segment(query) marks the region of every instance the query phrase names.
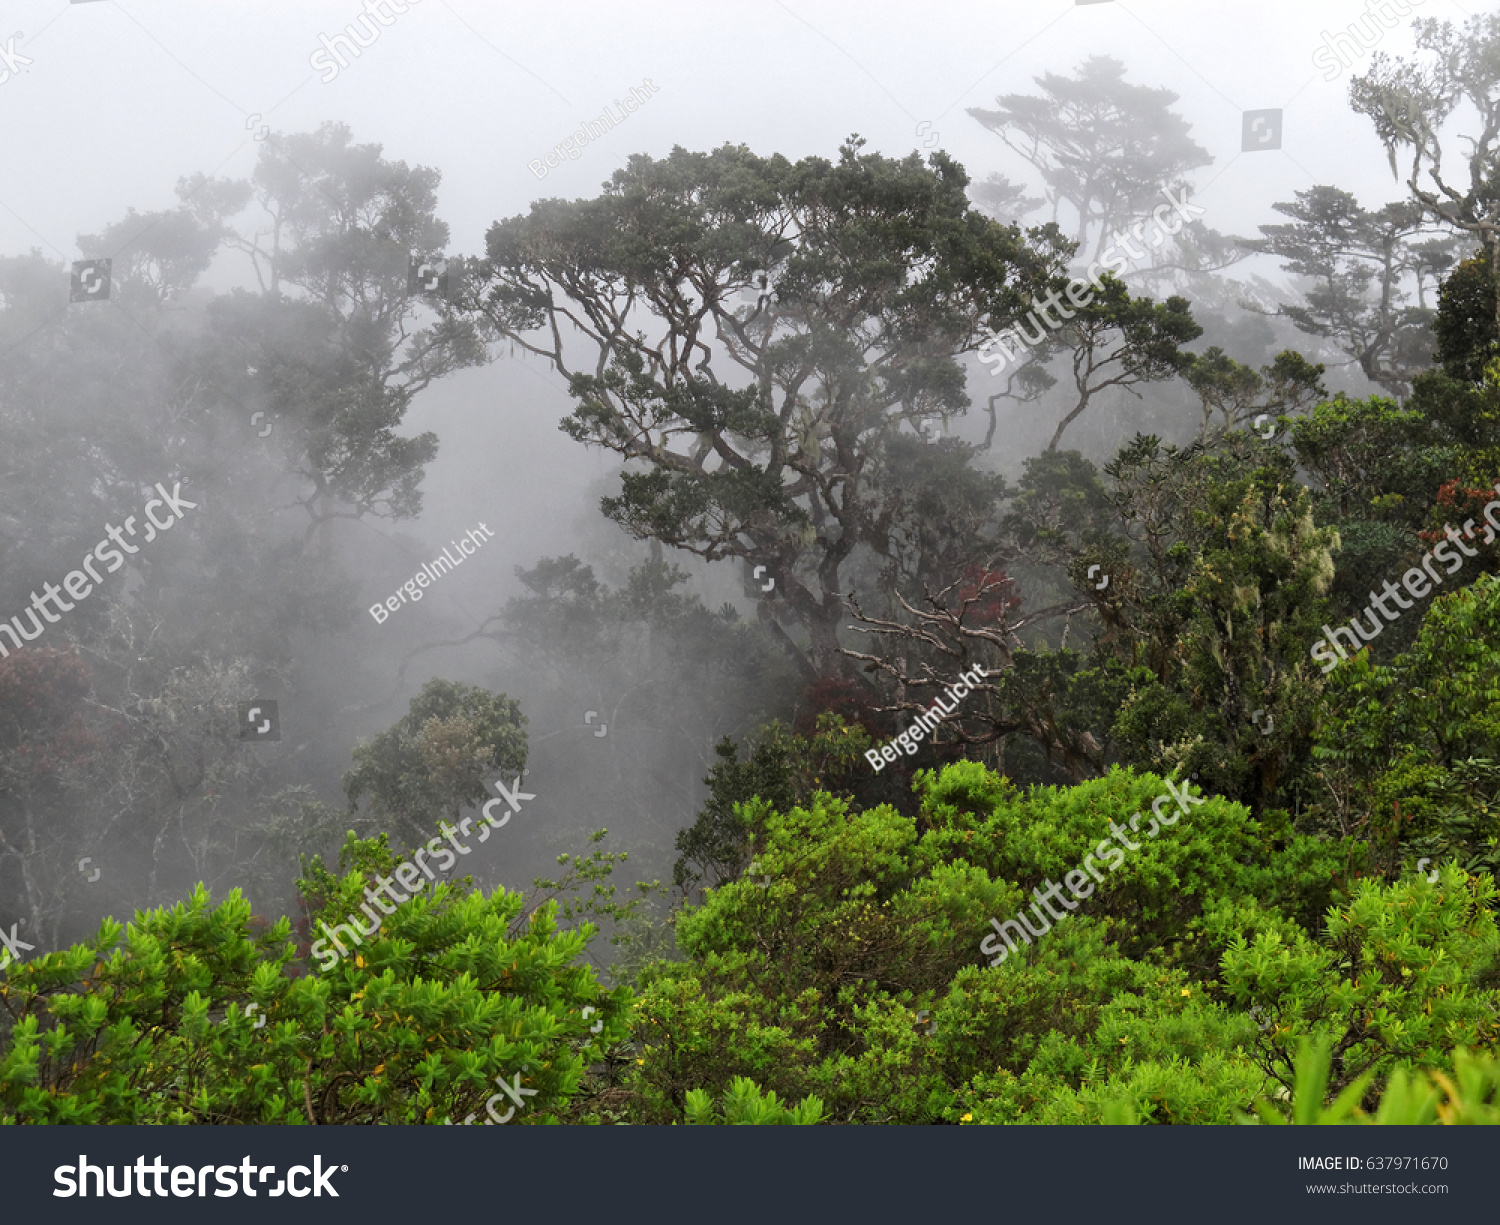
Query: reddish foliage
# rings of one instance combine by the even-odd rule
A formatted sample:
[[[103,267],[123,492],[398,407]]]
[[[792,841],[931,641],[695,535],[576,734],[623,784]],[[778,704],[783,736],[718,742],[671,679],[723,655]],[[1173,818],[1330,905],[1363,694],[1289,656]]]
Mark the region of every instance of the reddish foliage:
[[[37,782],[65,771],[80,768],[95,758],[105,747],[106,739],[87,726],[81,712],[76,712],[46,740],[30,739],[12,749],[12,768]]]
[[[863,726],[875,739],[883,739],[887,734],[881,727],[880,716],[875,712],[873,699],[868,690],[857,681],[840,677],[825,677],[803,689],[799,699],[793,729],[798,735],[809,736],[815,734],[818,716],[824,713],[836,713],[849,724]]]
[[[58,651],[48,647],[37,647],[11,653],[0,661],[0,719],[34,725],[38,720],[55,719],[72,709],[89,692],[91,676],[87,663],[77,655]]]
[[[961,604],[967,604],[964,614],[964,622],[971,624],[995,624],[1005,622],[1008,613],[1022,603],[1021,595],[1015,593],[1014,584],[1003,570],[993,570],[977,565],[971,565],[966,569],[963,582],[958,589],[958,598]]]
[[[9,749],[12,769],[36,782],[82,765],[96,757],[106,746],[106,738],[92,725],[81,705],[90,692],[91,674],[88,664],[77,655],[39,646],[12,653],[0,661],[0,752]]]
[[[1455,480],[1445,483],[1440,489],[1434,504],[1434,512],[1442,516],[1443,526],[1419,533],[1420,538],[1426,543],[1433,544],[1446,538],[1445,527],[1451,526],[1460,531],[1467,521],[1474,522],[1476,533],[1475,540],[1483,544],[1483,537],[1478,530],[1485,525],[1484,507],[1495,498],[1495,490],[1480,488],[1464,488]]]

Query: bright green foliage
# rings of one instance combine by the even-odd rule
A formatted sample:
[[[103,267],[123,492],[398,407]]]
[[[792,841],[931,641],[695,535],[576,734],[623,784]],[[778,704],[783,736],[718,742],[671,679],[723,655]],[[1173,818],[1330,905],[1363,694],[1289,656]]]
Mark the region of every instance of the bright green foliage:
[[[1322,810],[1327,822],[1360,832],[1371,847],[1373,865],[1397,873],[1424,854],[1434,859],[1453,855],[1466,868],[1495,870],[1500,829],[1495,800],[1500,787],[1492,763],[1500,759],[1500,590],[1500,579],[1485,575],[1467,587],[1434,600],[1411,647],[1387,665],[1374,665],[1364,651],[1345,661],[1330,675],[1324,712],[1319,719],[1312,754],[1327,788]]]
[[[1299,1050],[1290,1119],[1267,1101],[1254,1104],[1260,1121],[1267,1124],[1328,1125],[1366,1124],[1385,1125],[1500,1125],[1500,1061],[1459,1048],[1454,1052],[1452,1073],[1396,1069],[1372,1114],[1360,1108],[1373,1079],[1368,1073],[1343,1091],[1334,1102],[1325,1106],[1331,1060],[1328,1043],[1305,1039]],[[1252,1123],[1257,1120],[1242,1116],[1241,1122]]]
[[[821,1119],[824,1105],[816,1096],[810,1096],[794,1107],[783,1106],[774,1092],[764,1095],[753,1082],[746,1078],[735,1077],[720,1109],[716,1110],[712,1099],[702,1090],[690,1090],[686,1096],[688,1123],[703,1125],[723,1124],[734,1125],[816,1125]]]
[[[677,924],[678,944],[690,961],[646,975],[636,1018],[644,1059],[639,1083],[648,1119],[680,1118],[690,1087],[722,1092],[733,1075],[744,1075],[792,1100],[816,1091],[839,1121],[890,1119],[891,1076],[910,1078],[917,1047],[913,1012],[931,1001],[973,956],[977,935],[989,914],[1019,905],[1017,893],[962,862],[921,871],[913,856],[917,836],[911,822],[887,807],[852,814],[845,802],[819,793],[808,807],[777,814],[761,805],[752,818],[764,832],[754,845],[755,864],[740,880],[710,892],[703,906],[682,911]],[[882,1035],[873,1052],[870,1029]]]
[[[1243,1013],[1228,1013],[1181,971],[1128,959],[1111,944],[1108,923],[1077,916],[996,970],[965,969],[937,1014],[940,1036],[965,1067],[982,1069],[961,1090],[947,1117],[956,1121],[987,1123],[1099,1123],[1107,1105],[1123,1094],[1133,1100],[1143,1122],[1220,1123],[1233,1121],[1232,1103],[1249,1101],[1263,1084],[1263,1074],[1234,1053],[1254,1030]]]
[[[1418,524],[1444,480],[1452,478],[1455,458],[1452,449],[1441,445],[1441,435],[1420,411],[1399,408],[1395,401],[1377,395],[1357,400],[1340,393],[1315,405],[1310,413],[1290,421],[1288,431],[1291,444],[1298,461],[1317,482],[1313,496],[1320,523],[1344,523],[1350,519],[1394,519],[1410,526]],[[1388,506],[1394,494],[1399,514],[1377,514],[1371,507],[1380,498]]]
[[[825,794],[786,814],[752,802],[743,806],[763,834],[752,870],[678,917],[679,945],[689,961],[646,974],[637,1006],[639,1116],[646,1121],[680,1120],[743,1077],[790,1100],[816,1094],[833,1122],[1110,1123],[1226,1124],[1293,1077],[1292,1053],[1302,1036],[1324,1036],[1337,1054],[1335,1090],[1368,1072],[1367,1087],[1409,1066],[1442,1067],[1454,1046],[1493,1043],[1500,996],[1490,985],[1500,945],[1488,907],[1494,887],[1448,868],[1436,887],[1417,877],[1391,887],[1367,880],[1347,900],[1332,889],[1351,848],[1293,832],[1282,817],[1257,821],[1240,805],[1212,796],[1183,815],[1173,799],[1157,806],[1170,825],[1156,825],[1151,805],[1169,793],[1164,780],[1120,769],[1075,787],[1018,789],[973,761],[918,775],[922,814],[914,825],[885,807],[859,812]],[[974,964],[990,918],[1009,919],[1049,880],[1060,880],[1092,853],[1103,863],[1119,861],[1064,920],[1030,911],[1042,933],[994,966]]]
[[[1488,908],[1498,897],[1494,885],[1448,867],[1434,885],[1424,877],[1409,877],[1392,884],[1362,880],[1347,903],[1331,908],[1322,936],[1271,930],[1235,939],[1224,956],[1222,975],[1228,998],[1254,1008],[1267,1029],[1256,1044],[1258,1062],[1290,1089],[1293,1050],[1303,1037],[1314,1036],[1331,1042],[1334,1090],[1341,1090],[1367,1072],[1384,1077],[1400,1064],[1437,1065],[1456,1047],[1493,1043],[1500,1035],[1500,992],[1488,986],[1500,957],[1500,934]]]
[[[1090,916],[1113,920],[1111,938],[1128,956],[1210,968],[1222,943],[1222,907],[1249,896],[1283,909],[1289,917],[1313,921],[1329,900],[1329,878],[1340,860],[1331,845],[1291,833],[1284,821],[1254,821],[1245,808],[1213,795],[1184,813],[1170,796],[1165,780],[1116,767],[1109,775],[1071,788],[1037,787],[1021,794],[974,763],[965,762],[923,779],[924,815],[936,829],[922,844],[922,860],[934,863],[955,855],[982,867],[993,879],[1015,881],[1028,891],[1080,867],[1088,854],[1116,864],[1080,905]]]
[[[1264,1088],[1265,1074],[1236,1050],[1249,1044],[1256,1028],[1242,1010],[1228,1011],[1211,997],[1219,951],[1239,932],[1245,895],[1261,899],[1260,926],[1315,920],[1328,903],[1327,881],[1340,860],[1333,847],[1251,819],[1242,807],[1213,797],[1166,829],[1154,824],[1151,803],[1167,791],[1161,780],[1120,770],[1075,788],[1036,788],[1024,794],[977,763],[961,762],[938,773],[918,772],[921,812],[915,824],[884,805],[861,812],[825,793],[784,814],[759,801],[741,805],[757,835],[751,869],[679,914],[676,936],[687,963],[659,967],[643,976],[636,1014],[642,1059],[636,1083],[643,1121],[681,1120],[692,1088],[721,1094],[740,1075],[791,1100],[816,1093],[835,1122],[927,1122],[962,1119],[1086,1121],[1133,1083],[1138,1100],[1164,1120],[1228,1122]],[[996,968],[975,966],[992,917],[1008,918],[1030,901],[1029,890],[1078,867],[1116,822],[1125,830],[1142,809],[1134,837],[1139,844],[1070,918]]]
[[[546,1123],[568,1104],[591,1057],[622,1037],[626,993],[602,994],[589,967],[578,963],[592,928],[558,931],[553,902],[533,912],[523,931],[515,930],[522,897],[499,890],[489,897],[436,883],[383,918],[381,928],[327,973],[295,975],[287,920],[256,936],[247,931],[250,906],[236,891],[215,907],[201,884],[184,904],[137,914],[129,927],[107,920],[94,941],[14,967],[0,989],[10,1031],[0,1059],[0,1119],[31,1123],[433,1123],[504,1118],[512,1099],[498,1092],[497,1077],[531,1091],[509,1122]],[[338,879],[316,869],[303,892],[323,892],[330,925],[356,909],[369,882],[396,866],[381,841],[351,844],[363,868]],[[605,1023],[597,1036],[580,1010],[590,1004]]]
[[[869,793],[871,776],[862,753],[872,745],[870,734],[860,725],[847,723],[835,714],[821,714],[813,736],[797,736],[777,721],[765,726],[745,761],[740,761],[738,748],[727,736],[714,749],[720,760],[705,778],[711,793],[693,826],[678,833],[675,846],[682,853],[674,868],[674,884],[688,888],[706,879],[714,886],[737,878],[748,865],[756,829],[753,807],[747,811],[741,806],[758,798],[777,811],[807,803],[818,790],[851,798]]]

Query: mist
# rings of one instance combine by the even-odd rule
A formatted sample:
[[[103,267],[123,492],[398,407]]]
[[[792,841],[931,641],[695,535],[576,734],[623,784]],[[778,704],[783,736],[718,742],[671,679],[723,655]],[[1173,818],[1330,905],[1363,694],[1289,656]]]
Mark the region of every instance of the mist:
[[[1380,108],[1356,83],[1423,49],[1412,23],[1468,20],[1452,0],[1259,6],[1197,2],[793,3],[498,5],[468,0],[18,1],[0,41],[0,872],[0,929],[20,926],[37,958],[91,938],[106,919],[241,889],[258,930],[289,919],[302,975],[338,870],[410,854],[458,829],[471,841],[441,879],[525,894],[528,923],[548,898],[593,885],[578,857],[612,855],[609,883],[640,908],[604,913],[586,960],[614,989],[654,958],[681,963],[677,923],[764,879],[793,812],[891,813],[924,838],[970,810],[919,772],[985,768],[1007,787],[1113,787],[1124,770],[1189,773],[1207,793],[1313,838],[1353,837],[1356,802],[1317,793],[1315,686],[1301,637],[1353,615],[1371,585],[1480,505],[1478,420],[1422,386],[1440,370],[1483,386],[1487,301],[1440,297],[1493,233],[1413,200],[1410,142],[1469,131],[1473,107],[1450,98],[1430,129]],[[1316,413],[1358,402],[1377,424],[1344,451]],[[1370,649],[1381,667],[1422,644],[1415,615]],[[1039,307],[1065,285],[1094,290],[1113,315]],[[924,724],[967,667],[981,680]],[[1424,435],[1397,411],[1418,403],[1436,424]]]

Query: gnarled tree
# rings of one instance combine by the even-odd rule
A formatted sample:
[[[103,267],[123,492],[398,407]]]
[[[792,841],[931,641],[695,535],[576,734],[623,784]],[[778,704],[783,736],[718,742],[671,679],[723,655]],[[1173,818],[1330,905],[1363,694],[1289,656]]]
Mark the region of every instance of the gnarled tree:
[[[604,512],[638,538],[653,538],[712,560],[731,557],[767,567],[777,586],[761,610],[810,679],[844,671],[837,638],[845,588],[857,558],[878,565],[911,501],[889,475],[888,452],[899,439],[934,445],[932,428],[968,407],[960,355],[978,346],[985,327],[1006,328],[1024,311],[1025,298],[1055,280],[1067,247],[1053,227],[1030,232],[1036,245],[970,208],[964,171],[942,153],[896,160],[863,152],[853,137],[837,160],[765,158],[731,145],[706,154],[677,149],[660,161],[638,155],[591,201],[546,200],[490,229],[481,285],[469,300],[500,336],[549,360],[569,379],[577,406],[563,428],[579,441],[608,448],[629,460],[620,496],[604,499]],[[808,635],[808,653],[778,625],[780,615]]]

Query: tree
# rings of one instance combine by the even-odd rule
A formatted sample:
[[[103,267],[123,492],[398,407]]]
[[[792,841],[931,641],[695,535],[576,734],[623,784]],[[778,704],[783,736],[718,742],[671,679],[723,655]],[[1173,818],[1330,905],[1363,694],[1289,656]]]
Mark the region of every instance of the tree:
[[[705,155],[678,149],[662,161],[636,156],[593,201],[538,201],[529,215],[495,223],[488,235],[482,287],[472,303],[499,335],[552,362],[567,378],[578,406],[563,427],[577,440],[611,449],[628,461],[621,495],[603,501],[604,512],[638,538],[653,538],[713,560],[729,556],[767,567],[778,585],[774,613],[807,631],[808,657],[786,640],[809,682],[836,672],[846,568],[862,549],[881,556],[898,512],[898,493],[878,480],[878,464],[895,438],[927,439],[929,427],[967,408],[958,356],[977,346],[982,325],[1004,328],[1020,313],[1026,287],[1039,291],[1062,257],[1056,234],[1035,234],[1040,250],[969,208],[963,171],[939,151],[925,167],[915,154],[900,162],[863,152],[857,137],[842,147],[839,160],[763,158],[731,145]],[[749,290],[753,305],[731,301]]]
[[[1291,459],[1248,434],[1216,432],[1186,448],[1164,447],[1155,436],[1136,436],[1103,471],[1110,485],[1077,453],[1046,452],[1031,463],[990,550],[1009,565],[1026,563],[1038,577],[1059,574],[1064,599],[1044,607],[974,618],[974,609],[1009,594],[1010,579],[996,570],[981,584],[927,593],[925,606],[907,601],[902,619],[867,617],[854,605],[861,626],[888,640],[879,653],[854,654],[912,691],[902,709],[919,709],[916,695],[946,683],[972,657],[988,671],[960,711],[941,725],[942,739],[971,746],[992,745],[997,769],[1009,737],[1025,736],[1073,782],[1103,770],[1113,757],[1146,770],[1168,771],[1185,764],[1218,793],[1263,802],[1289,783],[1309,729],[1316,675],[1305,653],[1321,627],[1320,600],[1329,589],[1338,534],[1313,520],[1313,499],[1296,481]],[[1316,384],[1318,370],[1287,354],[1260,377],[1211,351],[1209,363],[1193,368],[1207,401],[1224,380],[1222,408],[1232,422],[1257,402],[1302,405]],[[1017,632],[1066,616],[1062,648],[1073,618],[1087,612],[1098,630],[1088,659],[1026,643]]]
[[[1258,373],[1227,356],[1218,346],[1212,346],[1202,355],[1193,357],[1185,366],[1184,377],[1202,402],[1203,420],[1198,438],[1208,441],[1212,427],[1217,429],[1214,438],[1262,419],[1291,417],[1308,409],[1327,393],[1320,380],[1325,367],[1308,364],[1298,352],[1284,351]],[[1217,427],[1211,426],[1215,413],[1220,418]]]
[[[1415,240],[1433,230],[1419,202],[1397,202],[1372,213],[1362,208],[1352,194],[1330,186],[1320,186],[1296,193],[1295,202],[1273,204],[1274,210],[1292,219],[1292,224],[1259,226],[1264,238],[1244,244],[1249,249],[1281,257],[1283,269],[1313,280],[1302,305],[1284,305],[1279,310],[1305,334],[1329,338],[1357,363],[1365,377],[1398,397],[1408,393],[1413,373],[1430,365],[1432,311],[1408,305],[1409,295],[1402,287],[1409,276],[1437,278],[1452,259]]]
[[[464,808],[487,798],[486,780],[496,773],[521,775],[526,763],[525,719],[516,700],[461,683],[432,679],[411,702],[408,713],[385,732],[358,746],[343,785],[353,812],[369,796],[372,819],[415,846],[429,840],[443,814],[456,821]]]
[[[561,802],[577,811],[627,812],[632,860],[644,873],[666,875],[672,861],[673,840],[700,806],[702,775],[715,759],[714,746],[722,737],[742,735],[756,724],[792,714],[796,677],[784,653],[729,603],[714,611],[684,589],[690,576],[656,556],[630,568],[618,587],[599,580],[592,568],[570,555],[515,569],[524,591],[467,634],[417,650],[488,639],[502,652],[504,685],[527,692],[530,727],[549,729],[531,738],[527,766],[567,786]]]
[[[1424,853],[1435,862],[1452,857],[1469,870],[1493,872],[1500,835],[1493,764],[1500,760],[1500,696],[1492,684],[1500,653],[1500,578],[1484,574],[1465,587],[1434,599],[1422,620],[1414,641],[1387,664],[1375,663],[1366,651],[1342,662],[1330,676],[1311,749],[1323,793],[1313,814],[1330,828],[1360,835],[1370,847],[1365,867],[1393,875]]]
[[[1355,400],[1341,393],[1314,406],[1312,412],[1291,421],[1287,436],[1300,467],[1308,474],[1316,521],[1321,526],[1337,527],[1340,541],[1330,593],[1330,619],[1335,623],[1359,612],[1388,576],[1401,573],[1418,544],[1418,535],[1463,453],[1440,426],[1417,405],[1425,399],[1434,376],[1430,372],[1416,377],[1417,390],[1403,409],[1380,395]],[[1415,623],[1397,625],[1378,645],[1382,652],[1415,631]]]
[[[1446,474],[1452,470],[1453,455],[1441,446],[1442,437],[1423,413],[1411,407],[1402,408],[1392,399],[1378,396],[1356,399],[1340,393],[1315,405],[1311,412],[1290,422],[1288,436],[1297,459],[1315,482],[1311,486],[1321,522],[1342,524],[1371,517],[1378,499],[1401,504],[1403,517],[1414,526],[1422,521]]]
[[[298,973],[286,919],[257,932],[248,904],[236,890],[216,906],[202,885],[176,906],[137,913],[130,927],[107,919],[92,940],[11,968],[0,987],[5,1029],[0,1045],[0,1122],[37,1124],[536,1124],[557,1121],[578,1090],[587,1064],[624,1035],[625,989],[606,994],[579,958],[594,931],[589,923],[560,931],[552,902],[517,923],[524,899],[499,889],[490,897],[436,881],[427,892],[407,899],[353,952],[323,974]],[[338,924],[368,896],[373,881],[399,867],[381,839],[345,847],[353,870],[337,879],[317,864],[301,891],[324,900],[313,919]]]
[[[790,732],[778,722],[761,729],[743,762],[733,741],[726,736],[715,749],[719,760],[705,779],[710,794],[692,826],[678,832],[675,845],[681,853],[674,867],[674,883],[687,898],[702,883],[707,890],[740,878],[750,865],[757,839],[764,840],[760,818],[768,808],[780,811],[807,804],[820,791],[869,805],[889,799],[889,788],[869,776],[863,753],[874,742],[867,729],[825,712],[806,733]]]
[[[1037,170],[1045,183],[1053,222],[1059,222],[1062,203],[1068,204],[1076,215],[1074,241],[1079,249],[1087,249],[1090,228],[1100,226],[1093,254],[1098,257],[1113,231],[1153,208],[1163,187],[1178,186],[1187,172],[1212,163],[1209,153],[1189,137],[1190,124],[1171,110],[1179,95],[1167,89],[1127,84],[1124,64],[1111,56],[1093,56],[1082,63],[1072,79],[1049,73],[1035,79],[1040,95],[1009,94],[996,98],[996,109],[969,108],[968,112]]]
[[[86,253],[109,252],[112,260],[111,279],[126,302],[137,296],[156,307],[191,288],[209,266],[219,247],[231,237],[224,218],[241,210],[250,192],[246,184],[218,184],[218,190],[205,191],[201,199],[193,198],[193,184],[185,181],[178,183],[177,194],[182,202],[176,210],[162,210],[141,214],[129,208],[126,216],[97,235],[78,235],[77,246]]]
[[[114,258],[109,302],[67,309],[68,269],[34,254],[0,261],[0,472],[0,534],[18,543],[0,556],[0,600],[10,610],[65,573],[133,515],[135,532],[158,482],[193,506],[167,536],[144,548],[48,631],[46,643],[88,661],[89,684],[78,705],[91,730],[108,735],[112,770],[66,797],[52,783],[31,792],[42,844],[26,866],[51,946],[82,931],[55,929],[65,897],[75,924],[97,906],[161,902],[192,880],[252,886],[259,906],[288,884],[283,856],[325,844],[326,828],[301,827],[309,842],[293,846],[285,803],[266,821],[261,788],[275,796],[338,763],[338,740],[311,736],[270,752],[237,739],[238,702],[271,694],[282,699],[288,728],[309,727],[337,708],[341,694],[318,673],[352,675],[361,650],[356,589],[328,548],[287,527],[288,486],[310,513],[309,534],[330,514],[410,514],[435,438],[401,438],[401,421],[414,392],[481,351],[465,321],[447,322],[407,284],[408,253],[430,255],[447,234],[434,216],[436,172],[406,169],[331,128],[269,142],[255,185],[195,177],[178,184],[179,208],[127,215],[79,237],[86,254]],[[278,217],[279,234],[261,239],[265,292],[216,294],[197,283],[220,243],[238,243],[235,227],[255,193]],[[27,842],[22,806],[0,803],[0,840]],[[28,886],[7,858],[0,893],[27,896]],[[76,863],[86,855],[105,871],[85,888]],[[276,433],[257,442],[252,409],[275,421]],[[144,898],[114,892],[133,875],[147,883]]]
[[[923,738],[922,763],[947,760],[957,749],[968,750],[995,744],[1023,726],[994,716],[994,700],[1021,652],[1021,632],[1055,617],[1083,612],[1089,605],[1080,601],[1045,607],[1020,616],[1016,611],[1022,602],[1006,572],[975,564],[960,578],[939,589],[925,588],[919,604],[899,595],[900,615],[887,618],[866,614],[857,600],[851,600],[857,631],[874,636],[879,648],[871,652],[845,651],[852,658],[867,662],[866,671],[883,674],[891,683],[892,695],[881,711],[913,716],[927,712],[948,686],[978,660],[986,679],[973,681],[969,688],[977,695]],[[1061,743],[1050,739],[1045,747],[1048,754]]]
[[[92,817],[89,792],[105,780],[111,729],[89,706],[92,677],[87,662],[75,654],[40,646],[12,653],[0,662],[0,881],[5,893],[23,908],[18,918],[25,918],[34,943],[54,942],[69,901],[69,883],[78,881],[77,851],[89,822],[74,815],[80,810]]]
[[[1461,262],[1443,282],[1433,328],[1437,341],[1436,356],[1446,372],[1455,379],[1474,384],[1483,383],[1487,366],[1495,360],[1496,338],[1496,285],[1492,272],[1489,251],[1482,251],[1477,255]]]
[[[1489,254],[1492,283],[1500,288],[1500,183],[1496,177],[1500,154],[1500,15],[1471,16],[1459,32],[1449,23],[1426,18],[1415,23],[1417,48],[1426,58],[1409,62],[1374,53],[1369,73],[1352,79],[1349,98],[1355,111],[1368,117],[1389,154],[1393,176],[1398,178],[1397,153],[1409,151],[1411,159],[1405,186],[1432,219],[1477,238]],[[1467,182],[1450,183],[1444,169],[1439,126],[1466,104],[1478,126],[1461,139],[1468,145]],[[1500,293],[1496,294],[1492,343],[1500,344]]]
[[[1186,299],[1174,296],[1159,305],[1144,297],[1131,298],[1121,282],[1106,273],[1096,297],[1066,324],[1063,339],[1070,352],[1075,400],[1060,419],[1046,450],[1056,451],[1065,428],[1085,412],[1096,395],[1112,387],[1131,389],[1140,384],[1166,379],[1185,371],[1191,358],[1179,348],[1202,334],[1202,329],[1193,319]]]
[[[1317,675],[1306,652],[1319,633],[1321,604],[1332,580],[1336,531],[1315,524],[1309,492],[1294,481],[1291,461],[1252,435],[1234,434],[1212,450],[1163,448],[1154,437],[1137,437],[1104,469],[1115,484],[1113,499],[1122,534],[1099,548],[1111,580],[1105,591],[1091,592],[1105,629],[1096,649],[1126,669],[1142,669],[1112,728],[1125,761],[1143,769],[1196,771],[1201,786],[1261,808],[1297,779],[1311,728]]]
[[[437,451],[434,434],[404,438],[395,433],[415,396],[439,377],[481,362],[485,352],[472,323],[455,313],[449,300],[414,288],[408,277],[411,260],[437,259],[448,241],[448,226],[435,216],[438,171],[383,159],[379,144],[354,144],[347,126],[328,122],[312,134],[276,135],[265,141],[252,179],[253,197],[269,220],[269,229],[230,237],[230,244],[247,253],[263,291],[259,296],[238,291],[215,302],[209,310],[218,343],[199,359],[205,378],[237,403],[264,409],[283,424],[277,440],[311,488],[300,500],[309,518],[308,536],[329,519],[376,513],[399,519],[418,513],[422,470]],[[453,283],[462,276],[456,263],[447,273]],[[201,176],[187,183],[189,191],[205,186]]]
[[[984,489],[970,489],[954,474],[929,486],[934,491],[916,504],[927,509],[915,555],[922,560],[905,571],[892,567],[888,612],[867,608],[852,592],[849,601],[860,633],[874,634],[882,649],[874,652],[843,651],[894,681],[895,692],[885,711],[916,712],[924,707],[923,693],[939,693],[972,659],[982,659],[993,675],[1012,665],[1012,646],[1021,646],[1020,632],[1084,610],[1077,601],[1064,600],[1012,615],[1021,602],[1003,565],[1025,550],[1001,526],[1014,527],[1021,517],[1014,511],[1003,517],[997,502],[1006,490],[998,479]],[[1131,296],[1119,280],[1106,274],[1093,301],[1068,313],[1061,329],[1046,340],[1047,348],[1070,351],[1076,401],[1060,420],[1045,454],[1054,457],[1064,430],[1088,408],[1095,396],[1113,387],[1127,390],[1195,368],[1193,357],[1179,347],[1201,333],[1182,298],[1172,297],[1162,304]],[[1002,719],[976,731],[956,722],[937,737],[975,746],[995,743],[1017,727]],[[980,692],[994,694],[994,681],[977,686]],[[995,399],[990,400],[992,431]]]

